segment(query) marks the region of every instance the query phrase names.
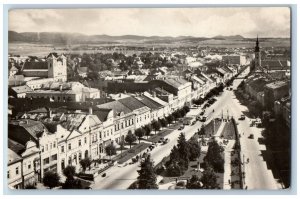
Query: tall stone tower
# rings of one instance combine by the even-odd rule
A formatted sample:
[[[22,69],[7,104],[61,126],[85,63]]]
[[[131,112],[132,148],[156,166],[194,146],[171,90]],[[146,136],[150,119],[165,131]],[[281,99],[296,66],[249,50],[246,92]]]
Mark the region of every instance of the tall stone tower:
[[[50,78],[54,78],[54,81],[58,81],[63,82],[67,81],[67,67],[66,58],[63,54],[59,56],[57,53],[51,53],[47,56],[48,70],[48,77]]]
[[[257,37],[256,44],[254,52],[255,52],[255,69],[260,68],[261,66],[261,58],[260,49],[259,45],[258,36]]]

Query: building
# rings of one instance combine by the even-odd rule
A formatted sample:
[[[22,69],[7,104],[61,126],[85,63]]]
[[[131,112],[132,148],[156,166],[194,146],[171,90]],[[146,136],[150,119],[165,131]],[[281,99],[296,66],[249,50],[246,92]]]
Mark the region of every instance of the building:
[[[120,99],[119,102],[120,102],[131,110],[135,115],[135,128],[137,129],[151,123],[150,112],[151,109],[137,99],[133,97],[128,97],[126,98]]]
[[[66,57],[62,54],[63,55],[59,55],[56,53],[51,53],[45,58],[47,59],[39,59],[35,57],[31,57],[30,59],[27,59],[23,65],[22,70],[22,74],[26,77],[34,77],[49,78],[53,78],[55,82],[56,81],[64,82],[67,81],[67,61]]]
[[[87,100],[88,98],[93,99],[101,98],[100,97],[100,92],[98,89],[85,87],[85,86],[78,82],[67,82],[63,83],[59,82],[48,82],[50,83],[43,84],[41,88],[39,89],[34,90],[30,92],[27,92],[26,97],[29,98],[46,98],[52,101],[59,102],[83,102]]]
[[[32,141],[31,140],[27,142],[25,146],[11,139],[8,139],[8,148],[13,151],[22,159],[21,162],[20,172],[22,177],[22,183],[21,187],[25,187],[28,185],[35,185],[39,180],[40,182],[40,152],[36,145],[36,143]],[[9,173],[11,174],[14,172],[12,171]]]
[[[146,106],[150,108],[150,120],[152,123],[152,121],[164,118],[164,106],[158,103],[152,99],[144,95],[139,96],[136,97],[134,97]]]
[[[22,158],[13,150],[9,148],[8,149],[8,161],[7,165],[8,167],[7,174],[8,184],[9,188],[14,189],[21,189],[23,188],[22,173],[21,174],[22,168]]]
[[[25,85],[21,86],[12,87],[8,90],[10,90],[9,94],[17,98],[25,98],[27,93],[30,92],[32,92],[32,90],[29,86]]]
[[[265,96],[265,100],[266,108],[269,110],[273,110],[275,101],[287,96],[289,96],[289,91],[290,89],[289,82],[285,81],[276,81],[265,85],[264,90]]]
[[[247,60],[245,56],[243,55],[238,55],[235,54],[231,55],[226,55],[222,56],[222,61],[223,61],[229,65],[245,65],[247,64]]]
[[[112,137],[113,137],[115,142],[119,143],[120,141],[124,140],[129,131],[134,132],[135,128],[135,113],[131,112],[133,111],[127,107],[119,101],[114,101],[103,104],[95,106],[99,109],[95,110],[97,114],[102,114],[102,118],[108,117],[108,114],[114,113],[113,114],[114,121],[113,119],[114,126],[114,130],[109,133],[114,133]]]
[[[256,45],[254,51],[255,56],[254,60],[255,58],[255,66],[254,70],[259,69],[261,66],[261,57],[259,43],[258,38],[257,36]]]

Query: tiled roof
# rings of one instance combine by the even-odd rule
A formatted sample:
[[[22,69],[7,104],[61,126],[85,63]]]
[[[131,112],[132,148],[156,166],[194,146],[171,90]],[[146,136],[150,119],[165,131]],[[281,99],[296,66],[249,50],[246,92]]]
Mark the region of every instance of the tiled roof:
[[[120,102],[133,111],[144,107],[146,106],[138,100],[133,97],[128,97],[126,98],[125,98],[118,100]]]
[[[31,92],[32,90],[29,86],[25,85],[21,86],[13,87],[11,89],[18,94],[21,93]]]
[[[287,60],[284,61],[280,60],[262,60],[261,62],[261,66],[270,70],[283,70],[290,69],[290,67]]]
[[[8,139],[8,148],[15,152],[16,154],[21,155],[25,150],[25,146],[9,138]]]
[[[47,62],[41,61],[27,61],[24,63],[23,70],[33,70],[31,69],[40,70],[48,70],[48,66]]]
[[[149,98],[145,96],[140,96],[135,98],[137,99],[141,102],[148,107],[153,110],[155,110],[159,109],[163,107],[162,105]]]
[[[101,122],[103,122],[107,120],[107,117],[109,113],[111,110],[112,109],[96,109],[98,110],[94,110],[93,113],[93,114],[97,115],[97,116]]]
[[[130,109],[120,102],[118,101],[111,101],[113,102],[104,103],[106,104],[97,105],[97,106],[99,109],[114,110],[114,116],[119,116],[119,115],[122,111],[124,114],[128,114],[132,112]]]

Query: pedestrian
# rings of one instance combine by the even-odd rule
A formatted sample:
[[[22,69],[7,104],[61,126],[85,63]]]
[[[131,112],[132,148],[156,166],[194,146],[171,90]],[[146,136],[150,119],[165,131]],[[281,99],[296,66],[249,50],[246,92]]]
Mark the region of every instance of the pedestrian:
[[[178,178],[175,179],[177,185]]]

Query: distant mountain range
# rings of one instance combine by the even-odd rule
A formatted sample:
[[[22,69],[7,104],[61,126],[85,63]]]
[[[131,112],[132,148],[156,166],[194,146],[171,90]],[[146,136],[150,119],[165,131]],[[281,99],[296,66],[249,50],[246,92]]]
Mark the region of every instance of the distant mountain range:
[[[154,43],[161,42],[195,42],[214,39],[215,40],[241,40],[246,39],[240,35],[228,36],[224,36],[220,35],[212,38],[203,37],[181,36],[177,37],[163,36],[152,36],[146,37],[148,36],[126,35],[120,36],[98,35],[86,35],[78,33],[51,32],[24,32],[20,33],[13,31],[8,31],[8,38],[9,42],[47,43],[51,44],[55,43],[64,44],[82,44],[87,43],[85,44],[94,43],[113,43],[136,42]]]

